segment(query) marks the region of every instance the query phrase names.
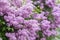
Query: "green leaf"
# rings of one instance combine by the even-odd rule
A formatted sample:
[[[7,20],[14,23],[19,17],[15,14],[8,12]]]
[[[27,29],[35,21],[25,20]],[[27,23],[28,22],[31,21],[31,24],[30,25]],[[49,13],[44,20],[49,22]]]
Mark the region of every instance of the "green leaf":
[[[42,31],[40,31],[37,33],[41,39],[43,36]]]
[[[50,37],[45,38],[48,40],[52,40],[56,37],[53,36],[50,36]]]

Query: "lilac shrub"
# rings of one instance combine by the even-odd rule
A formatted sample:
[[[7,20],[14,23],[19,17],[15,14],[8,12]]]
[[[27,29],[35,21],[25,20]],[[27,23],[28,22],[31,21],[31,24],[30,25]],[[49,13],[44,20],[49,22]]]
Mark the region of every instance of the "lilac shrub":
[[[6,36],[8,40],[52,40],[47,38],[54,36],[53,37],[56,35],[56,28],[59,28],[60,24],[60,5],[56,5],[55,0],[0,0],[0,17],[4,17],[3,18],[5,22],[5,26],[6,25],[8,30],[11,28],[14,28],[11,30],[15,30],[13,32],[7,31],[7,29],[4,35],[5,35],[5,38]]]

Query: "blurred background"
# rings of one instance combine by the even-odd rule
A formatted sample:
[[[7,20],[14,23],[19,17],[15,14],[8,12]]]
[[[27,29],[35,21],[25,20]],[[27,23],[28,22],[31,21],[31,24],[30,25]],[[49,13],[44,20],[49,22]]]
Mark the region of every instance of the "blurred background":
[[[58,28],[56,29],[57,33],[56,37],[51,40],[60,40],[60,28]],[[60,6],[60,0],[56,0],[56,4],[59,4]]]

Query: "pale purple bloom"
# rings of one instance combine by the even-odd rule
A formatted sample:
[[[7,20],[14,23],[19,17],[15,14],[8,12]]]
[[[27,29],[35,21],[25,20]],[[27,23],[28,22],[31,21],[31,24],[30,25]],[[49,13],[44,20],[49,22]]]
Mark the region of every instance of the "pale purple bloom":
[[[54,7],[55,5],[55,0],[47,0],[45,1],[46,5],[48,5],[50,7]]]
[[[46,40],[46,38],[41,38],[41,40]]]

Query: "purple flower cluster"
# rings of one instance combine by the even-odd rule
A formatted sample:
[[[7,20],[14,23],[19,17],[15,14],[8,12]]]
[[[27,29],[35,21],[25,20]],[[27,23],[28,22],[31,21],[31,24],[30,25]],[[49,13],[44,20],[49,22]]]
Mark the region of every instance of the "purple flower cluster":
[[[34,20],[25,20],[24,23],[24,25],[21,24],[16,26],[15,29],[19,28],[18,29],[18,30],[13,33],[6,33],[6,36],[9,37],[9,40],[35,40],[37,36],[38,37],[39,36],[35,33],[38,32],[40,30],[38,21]]]
[[[56,26],[60,27],[60,5],[59,4],[55,6],[54,7],[52,11],[52,15],[54,16],[54,19]]]
[[[57,0],[47,0],[45,1],[46,5],[48,5],[50,7],[54,7],[55,5],[55,1]]]
[[[39,5],[42,10],[46,4],[47,6],[53,8],[56,4],[56,0],[37,0],[33,3],[36,5],[40,4]]]
[[[5,34],[7,38],[8,36],[9,40],[37,40],[35,39],[42,40],[46,40],[46,37],[55,36],[56,34],[56,30],[55,30],[58,25],[59,28],[60,24],[60,5],[56,5],[55,2],[55,0],[39,0],[35,2],[34,1],[34,5],[33,5],[33,1],[31,0],[0,0],[0,16],[3,16],[5,21],[6,21],[7,26],[12,27],[14,28],[14,32],[10,33],[12,32],[8,32]],[[35,4],[39,4],[40,8],[42,8],[43,9],[41,13],[36,13],[34,12],[35,6],[34,7]],[[50,8],[52,8],[51,12],[47,11],[44,11],[45,6],[44,8],[45,5],[49,7]],[[51,14],[52,15],[51,20],[47,17]],[[41,38],[38,33],[39,32],[40,32],[41,30],[42,36]]]

